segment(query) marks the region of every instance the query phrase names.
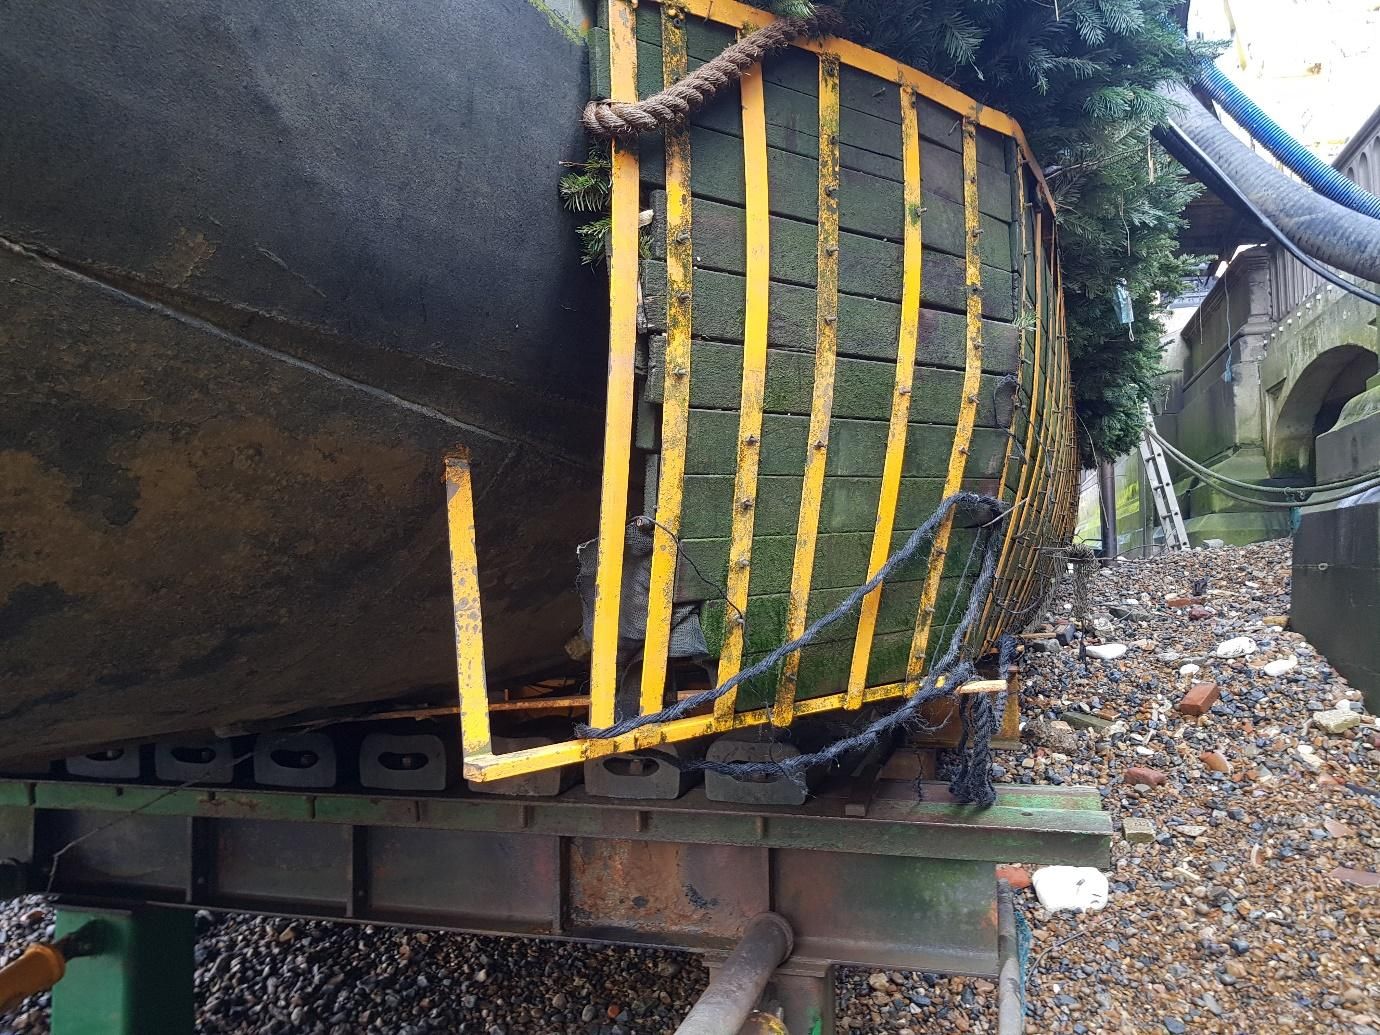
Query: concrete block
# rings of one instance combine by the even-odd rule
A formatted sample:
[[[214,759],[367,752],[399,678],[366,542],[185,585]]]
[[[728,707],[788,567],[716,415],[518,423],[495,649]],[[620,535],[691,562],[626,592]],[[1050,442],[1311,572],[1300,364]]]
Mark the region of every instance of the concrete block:
[[[473,792],[484,794],[531,797],[555,797],[576,784],[581,772],[580,766],[570,765],[553,769],[481,783],[467,780],[467,788]],[[551,744],[555,742],[553,738],[544,736],[507,737],[495,735],[492,739],[493,752],[498,754]]]
[[[105,749],[65,759],[65,766],[69,775],[77,777],[108,780],[139,780],[142,775],[142,762],[141,749],[137,746]]]
[[[591,795],[623,799],[675,800],[697,782],[702,774],[698,771],[683,771],[666,762],[630,755],[613,755],[587,761],[583,766],[585,787]],[[685,744],[667,744],[658,746],[657,751],[685,760],[694,757],[697,752]]]
[[[376,732],[366,735],[361,742],[359,756],[359,780],[363,787],[402,792],[441,792],[451,786],[460,771],[455,739],[429,733],[407,734]]]
[[[330,737],[320,732],[301,733],[269,733],[260,735],[255,742],[253,761],[254,781],[265,786],[304,789],[328,789],[336,786],[340,773],[336,747]]]
[[[705,772],[705,796],[712,801],[757,805],[801,805],[808,798],[810,782],[806,774],[798,774],[796,779],[772,777],[739,778],[709,771]],[[711,744],[706,753],[706,760],[724,762],[760,762],[779,761],[800,755],[800,751],[791,744],[762,739],[759,731],[748,730],[721,736]]]
[[[234,778],[234,750],[230,740],[216,738],[163,741],[154,746],[155,777],[159,780],[174,783],[196,782],[201,784],[222,785],[231,783]]]

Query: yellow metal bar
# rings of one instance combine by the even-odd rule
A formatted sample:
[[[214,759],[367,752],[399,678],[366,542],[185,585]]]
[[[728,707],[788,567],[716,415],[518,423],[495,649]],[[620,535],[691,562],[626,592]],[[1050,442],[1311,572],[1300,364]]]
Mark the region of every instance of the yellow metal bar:
[[[743,621],[747,607],[762,428],[762,415],[766,371],[770,263],[769,212],[765,111],[761,64],[751,67],[740,80],[745,174],[746,272],[743,365],[739,434],[727,581],[725,634],[718,667],[720,683],[736,674],[741,666],[745,631]],[[731,691],[716,701],[715,716],[720,723],[728,721],[736,709],[736,691]]]
[[[659,481],[644,649],[640,705],[642,715],[658,711],[663,705],[676,574],[678,569],[680,528],[689,415],[693,274],[692,203],[690,185],[690,149],[688,128],[682,127],[665,133],[666,245],[666,341]],[[663,79],[668,86],[687,74],[688,64],[683,15],[666,4],[661,7]]]
[[[839,63],[832,55],[821,55],[819,63],[819,118],[817,300],[817,340],[813,379],[813,392],[786,625],[786,641],[794,640],[803,633],[806,624],[825,475],[836,366],[839,264]],[[773,720],[778,726],[791,723],[797,689],[800,652],[786,656],[776,695]]]
[[[606,418],[591,661],[591,724],[599,728],[614,722],[614,705],[618,676],[617,656],[620,598],[631,452],[638,265],[639,177],[637,143],[612,143],[612,184],[610,254],[610,332]],[[609,0],[609,36],[612,100],[637,101],[635,10],[632,0]]]
[[[1013,552],[1029,509],[1029,494],[1033,487],[1036,467],[1032,450],[1035,439],[1036,420],[1040,415],[1039,402],[1043,389],[1042,374],[1043,349],[1041,308],[1043,301],[1042,289],[1043,263],[1042,234],[1042,215],[1037,212],[1035,216],[1035,294],[1034,359],[1025,439],[1023,445],[1023,462],[1016,500],[1004,524],[1005,534],[999,556],[993,592],[984,610],[983,622],[985,627],[993,607],[1005,609],[1014,605],[1007,592],[1012,586],[1011,564],[1017,560]]]
[[[449,543],[462,747],[465,755],[489,753],[491,749],[480,596],[475,545],[476,537],[469,455],[460,453],[446,457],[444,467],[447,502],[447,523]]]
[[[1024,612],[1033,597],[1034,580],[1045,556],[1048,511],[1055,474],[1050,454],[1052,445],[1056,444],[1063,417],[1054,413],[1056,400],[1062,398],[1067,379],[1067,350],[1062,348],[1054,290],[1046,284],[1040,296],[1041,323],[1047,326],[1050,371],[1042,393],[1041,430],[1033,463],[1036,477],[1043,475],[1044,479],[1037,490],[1031,490],[1034,498],[1028,511],[1036,516],[1034,526],[1020,545],[1024,553],[1020,572],[1016,576],[1016,590],[1013,594],[1018,611]],[[1051,247],[1050,256],[1052,271],[1055,251]],[[1037,246],[1043,249],[1042,239]]]
[[[1019,260],[1020,266],[1018,294],[1017,321],[1019,329],[1019,341],[1017,382],[1012,401],[1012,414],[1005,447],[998,490],[998,497],[1004,499],[1015,435],[1015,425],[1021,397],[1020,371],[1018,367],[1026,362],[1027,331],[1024,320],[1027,309],[1026,294],[1026,259],[1028,252],[1026,217],[1025,173],[1019,167],[1016,172],[1018,197],[1017,219],[1019,223],[1021,248]]]
[[[961,490],[968,459],[979,399],[982,364],[982,298],[980,243],[981,228],[978,195],[978,164],[975,122],[965,118],[962,129],[962,144],[965,238],[966,331],[965,336],[965,370],[961,402],[942,495],[945,499]],[[907,682],[912,684],[920,678],[925,664],[937,597],[944,570],[955,514],[951,509],[942,520],[934,536],[926,579],[922,589],[907,670]]]
[[[500,754],[487,753],[467,756],[464,762],[464,775],[467,779],[485,782],[570,764],[577,764],[589,759],[691,740],[711,734],[765,725],[771,721],[771,709],[762,708],[730,715],[724,722],[711,714],[694,716],[640,728],[618,737],[596,740],[573,740]],[[845,693],[798,701],[795,714],[799,717],[837,710],[845,705]],[[864,689],[864,700],[868,703],[899,698],[907,692],[907,683],[896,683]],[[963,684],[954,692],[963,693],[968,684]]]
[[[868,567],[868,581],[876,575],[890,555],[908,429],[919,332],[923,270],[922,239],[922,194],[920,136],[914,89],[903,84],[900,91],[903,192],[903,282],[895,380],[874,535]],[[877,588],[862,601],[847,687],[847,708],[858,709],[864,702],[864,691],[883,586]]]

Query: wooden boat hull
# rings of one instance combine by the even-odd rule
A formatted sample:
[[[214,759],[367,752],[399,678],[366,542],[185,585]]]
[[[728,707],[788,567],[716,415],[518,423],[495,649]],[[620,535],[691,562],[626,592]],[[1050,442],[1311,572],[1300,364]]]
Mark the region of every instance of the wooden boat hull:
[[[445,5],[92,3],[58,0],[10,13],[0,43],[0,371],[0,759],[37,756],[428,689],[454,692],[454,660],[441,474],[445,451],[463,445],[474,458],[491,670],[498,674],[563,657],[562,643],[579,628],[574,546],[595,528],[605,344],[603,286],[581,261],[556,191],[561,161],[582,157],[586,145],[576,117],[589,89],[584,45],[575,30],[530,4],[480,0]]]

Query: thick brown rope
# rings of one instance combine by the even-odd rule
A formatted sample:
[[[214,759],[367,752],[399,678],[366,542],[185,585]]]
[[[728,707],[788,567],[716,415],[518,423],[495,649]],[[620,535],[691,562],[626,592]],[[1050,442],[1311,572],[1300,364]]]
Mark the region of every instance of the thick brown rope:
[[[630,139],[646,133],[684,124],[691,114],[741,78],[749,68],[769,55],[783,49],[802,36],[815,37],[840,31],[845,23],[836,10],[823,8],[811,17],[781,19],[764,26],[731,45],[716,57],[657,94],[635,103],[592,101],[584,109],[582,120],[587,131],[596,137]]]

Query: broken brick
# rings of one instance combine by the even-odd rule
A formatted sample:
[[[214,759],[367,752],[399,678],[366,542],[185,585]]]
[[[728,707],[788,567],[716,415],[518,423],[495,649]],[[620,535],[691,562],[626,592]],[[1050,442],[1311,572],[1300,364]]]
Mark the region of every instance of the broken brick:
[[[1220,773],[1229,773],[1233,770],[1230,761],[1218,751],[1207,751],[1200,754],[1200,759],[1209,770]]]
[[[1024,867],[1017,865],[997,865],[996,870],[997,879],[1006,881],[1013,889],[1018,891],[1030,887],[1032,882],[1030,874]]]
[[[1180,713],[1191,716],[1201,716],[1207,714],[1218,700],[1220,695],[1218,684],[1214,682],[1194,683],[1178,704],[1177,709]]]
[[[1124,780],[1127,784],[1136,785],[1146,785],[1157,787],[1166,783],[1168,779],[1167,775],[1157,770],[1146,767],[1132,767],[1125,772]]]
[[[1184,608],[1205,603],[1205,597],[1199,596],[1179,596],[1166,598],[1166,605],[1170,607],[1179,608]]]

